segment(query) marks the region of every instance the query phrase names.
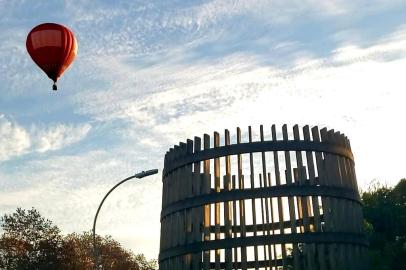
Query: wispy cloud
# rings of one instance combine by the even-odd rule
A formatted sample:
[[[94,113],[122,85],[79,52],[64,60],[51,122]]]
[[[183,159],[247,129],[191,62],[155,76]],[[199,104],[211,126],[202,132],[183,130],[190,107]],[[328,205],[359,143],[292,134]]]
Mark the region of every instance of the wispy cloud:
[[[360,47],[355,44],[334,50],[328,57],[320,58],[302,55],[297,58],[293,67],[287,68],[264,66],[261,59],[244,54],[238,54],[213,61],[204,61],[188,64],[168,64],[164,63],[141,69],[119,60],[103,66],[107,75],[118,69],[125,78],[128,74],[129,80],[113,83],[109,89],[76,94],[75,101],[79,106],[79,112],[101,121],[113,121],[118,119],[128,122],[128,131],[122,132],[127,140],[133,137],[139,146],[141,140],[151,145],[171,145],[181,140],[215,130],[271,123],[294,123],[327,125],[343,131],[356,141],[355,150],[359,144],[365,146],[366,141],[361,142],[357,134],[364,133],[359,127],[374,129],[369,119],[372,111],[394,121],[400,121],[399,107],[387,108],[399,103],[402,98],[404,78],[400,72],[406,63],[405,29],[401,27],[394,32],[384,37],[368,47]],[[361,181],[367,181],[370,174],[361,174]],[[144,132],[133,132],[134,125]],[[382,117],[376,117],[381,120],[385,123]]]
[[[58,124],[44,128],[36,125],[33,125],[28,129],[20,125],[15,121],[10,120],[4,115],[0,115],[0,161],[4,161],[32,152],[36,152],[45,153],[43,152],[58,150],[78,142],[86,137],[91,128],[91,124],[68,125],[62,124]]]
[[[31,145],[30,137],[27,131],[23,128],[17,124],[7,119],[4,115],[0,115],[0,162],[25,153]]]
[[[58,125],[50,127],[44,130],[42,129],[34,128],[32,131],[34,137],[35,143],[35,151],[44,152],[53,150],[57,150],[82,140],[87,135],[91,128],[90,124],[86,124],[73,126],[74,125],[68,125],[58,124]]]

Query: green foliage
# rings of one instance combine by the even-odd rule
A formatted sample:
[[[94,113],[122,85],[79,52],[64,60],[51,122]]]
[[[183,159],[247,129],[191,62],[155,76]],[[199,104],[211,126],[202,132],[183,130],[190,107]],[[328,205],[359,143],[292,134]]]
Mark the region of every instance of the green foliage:
[[[70,270],[79,269],[94,269],[93,248],[92,236],[91,232],[85,232],[81,234],[73,233],[66,236],[62,236],[57,226],[53,225],[51,221],[43,218],[37,210],[33,209],[27,211],[20,208],[18,208],[15,213],[9,215],[5,215],[0,219],[1,227],[4,231],[0,238],[0,270],[12,269],[21,270],[46,270],[51,269]],[[136,255],[122,248],[120,244],[109,236],[103,237],[97,235],[96,240],[97,246],[101,254],[99,264],[102,265],[102,269],[112,269],[152,270],[157,269],[156,261],[147,261],[143,255]]]
[[[389,188],[378,184],[372,185],[368,191],[362,194],[362,200],[364,204],[363,210],[365,219],[364,226],[369,236],[370,246],[369,250],[371,261],[372,270],[377,270],[406,269],[406,188],[406,179],[402,179],[394,188]]]

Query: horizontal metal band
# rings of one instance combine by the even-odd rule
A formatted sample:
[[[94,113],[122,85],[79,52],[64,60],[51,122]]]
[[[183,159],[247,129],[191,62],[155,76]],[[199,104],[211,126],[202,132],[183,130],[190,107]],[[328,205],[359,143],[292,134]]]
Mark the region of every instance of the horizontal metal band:
[[[248,269],[252,269],[257,267],[261,268],[265,268],[271,266],[273,267],[278,266],[282,266],[283,264],[283,260],[281,259],[272,259],[271,261],[269,260],[258,260],[257,262],[253,261],[249,261],[245,262],[246,268]],[[239,261],[240,262],[231,262],[232,266],[232,269],[243,269],[243,263]],[[212,262],[211,261],[208,269],[216,269],[216,264]],[[226,263],[224,262],[220,262],[220,269],[226,269]],[[293,258],[285,258],[286,262],[292,264],[293,262]],[[200,261],[201,266],[202,265],[203,261]],[[199,267],[198,269],[203,269]]]
[[[159,262],[160,262],[169,258],[187,254],[197,253],[208,250],[227,249],[238,247],[259,246],[263,245],[276,244],[299,243],[323,243],[346,244],[353,244],[357,245],[368,246],[368,242],[364,234],[335,232],[313,232],[315,233],[285,234],[267,235],[257,236],[253,236],[242,238],[231,238],[218,240],[214,240],[202,242],[197,242],[185,245],[178,246],[161,251],[159,257]]]
[[[267,231],[268,229],[273,230],[279,230],[281,224],[278,222],[269,222],[271,223],[267,223],[252,225],[245,225],[245,232],[248,233],[256,231]],[[231,226],[231,231],[234,233],[241,233],[242,229],[243,228],[239,225],[235,225],[237,226]],[[286,220],[288,221],[283,221],[282,226],[285,229],[290,228],[291,224],[290,220]],[[304,226],[302,217],[300,218],[295,220],[297,226]],[[209,228],[209,232],[212,233],[216,233],[216,226],[212,224]],[[225,233],[226,229],[225,225],[221,225],[220,228],[220,233]],[[308,217],[309,223],[312,224],[315,222],[314,217],[310,216],[312,217]],[[320,213],[319,219],[320,217],[320,222],[324,222],[324,215]]]
[[[340,198],[354,201],[361,204],[360,198],[358,192],[348,188],[327,186],[301,185],[291,184],[293,185],[283,185],[250,189],[237,189],[229,191],[224,191],[201,195],[175,202],[162,209],[161,216],[161,220],[168,215],[172,214],[172,213],[209,204],[220,202],[233,201],[260,198],[268,198],[294,196],[316,196]]]
[[[278,259],[276,260],[272,259],[271,261],[269,260],[258,260],[257,262],[253,261],[249,261],[245,262],[247,270],[248,269],[253,269],[257,267],[260,268],[266,268],[270,266],[280,266],[284,265],[282,259]],[[241,262],[232,262],[233,267],[232,267],[234,270],[234,265],[236,265],[238,270],[239,269],[243,269],[243,263]],[[222,262],[220,262],[220,269],[226,269],[226,263]],[[216,269],[215,263],[210,263],[210,268],[208,269]],[[293,263],[293,258],[286,258],[287,263]]]
[[[323,142],[296,140],[289,141],[269,141],[235,144],[207,149],[191,154],[187,155],[166,163],[163,173],[164,176],[176,169],[185,165],[210,159],[226,156],[248,153],[274,151],[306,151],[323,152],[343,156],[353,161],[353,155],[350,149],[342,145]]]

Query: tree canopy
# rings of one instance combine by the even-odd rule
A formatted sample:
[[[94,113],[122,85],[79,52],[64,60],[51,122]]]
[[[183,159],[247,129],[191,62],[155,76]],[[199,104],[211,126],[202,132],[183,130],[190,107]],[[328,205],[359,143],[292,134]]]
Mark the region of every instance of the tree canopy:
[[[369,250],[371,262],[371,266],[373,270],[379,270],[406,269],[406,179],[402,179],[395,187],[391,188],[377,184],[371,185],[367,192],[362,193],[362,199],[364,206],[363,210],[365,221],[366,229],[368,233],[370,245]]]
[[[94,265],[93,254],[92,236],[91,232],[84,232],[81,234],[73,233],[66,236],[61,235],[60,229],[49,220],[42,217],[39,212],[35,209],[26,210],[19,208],[13,213],[4,215],[0,220],[0,222],[3,233],[0,237],[0,270],[4,269],[31,270],[36,269],[40,270],[57,269],[65,270],[72,269],[93,269]],[[156,269],[156,261],[147,261],[143,254],[136,255],[130,251],[126,250],[116,241],[110,236],[104,237],[97,235],[96,239],[97,245],[101,254],[99,264],[101,264],[103,269],[114,269],[151,270]]]

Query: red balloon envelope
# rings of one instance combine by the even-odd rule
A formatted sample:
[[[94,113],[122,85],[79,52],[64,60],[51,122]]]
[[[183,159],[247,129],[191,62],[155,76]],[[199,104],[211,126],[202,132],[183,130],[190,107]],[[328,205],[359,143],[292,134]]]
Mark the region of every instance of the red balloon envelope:
[[[48,77],[54,81],[53,90],[57,90],[56,83],[58,79],[73,61],[77,53],[77,42],[72,31],[61,25],[53,23],[44,23],[33,28],[27,36],[26,45],[27,50],[33,60],[48,76]]]

